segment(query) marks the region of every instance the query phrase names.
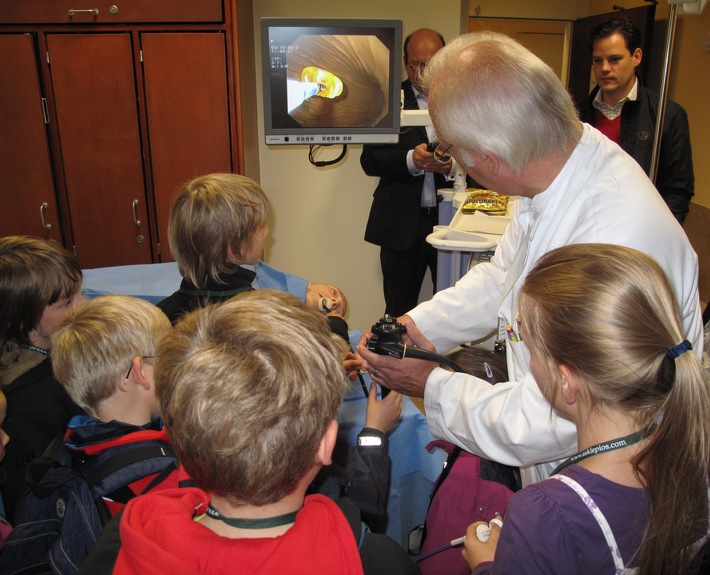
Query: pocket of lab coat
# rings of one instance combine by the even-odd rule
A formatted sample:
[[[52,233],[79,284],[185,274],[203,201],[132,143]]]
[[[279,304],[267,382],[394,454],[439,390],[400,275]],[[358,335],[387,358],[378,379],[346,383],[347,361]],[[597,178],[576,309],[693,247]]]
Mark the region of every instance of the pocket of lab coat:
[[[519,381],[530,368],[530,352],[524,341],[511,341],[509,338],[506,342],[507,348],[507,353],[512,357],[513,361],[514,373],[509,373],[509,377],[511,381]]]

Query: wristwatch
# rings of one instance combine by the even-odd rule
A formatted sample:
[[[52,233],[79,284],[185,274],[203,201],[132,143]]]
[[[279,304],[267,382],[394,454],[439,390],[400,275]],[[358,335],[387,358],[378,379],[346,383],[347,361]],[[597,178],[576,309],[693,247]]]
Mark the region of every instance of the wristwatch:
[[[386,446],[386,436],[378,430],[370,428],[363,428],[357,439],[359,447],[381,447]]]

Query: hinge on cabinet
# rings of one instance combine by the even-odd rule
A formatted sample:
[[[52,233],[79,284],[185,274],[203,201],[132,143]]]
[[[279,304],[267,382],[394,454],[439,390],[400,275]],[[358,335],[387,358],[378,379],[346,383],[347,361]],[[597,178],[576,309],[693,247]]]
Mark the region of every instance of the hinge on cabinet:
[[[140,62],[143,63],[143,52],[141,49],[139,52],[140,60]]]
[[[157,249],[159,257],[161,254],[162,256],[161,248],[161,244],[159,243],[157,245]]]
[[[77,255],[76,247],[74,244],[73,249],[74,256],[76,259]]]
[[[48,50],[46,53],[46,59],[48,66],[50,63],[50,56]]]
[[[44,118],[44,122],[45,124],[49,124],[49,117],[47,99],[43,97],[44,98],[41,98],[42,109]]]

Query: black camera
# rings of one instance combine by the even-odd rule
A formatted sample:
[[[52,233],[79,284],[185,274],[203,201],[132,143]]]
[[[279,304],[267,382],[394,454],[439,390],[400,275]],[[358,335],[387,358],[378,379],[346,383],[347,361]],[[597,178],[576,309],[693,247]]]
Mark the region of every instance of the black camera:
[[[384,315],[377,323],[372,326],[371,330],[373,335],[367,340],[367,346],[368,350],[381,355],[389,355],[400,358],[402,357],[402,334],[406,332],[406,327],[390,315]]]

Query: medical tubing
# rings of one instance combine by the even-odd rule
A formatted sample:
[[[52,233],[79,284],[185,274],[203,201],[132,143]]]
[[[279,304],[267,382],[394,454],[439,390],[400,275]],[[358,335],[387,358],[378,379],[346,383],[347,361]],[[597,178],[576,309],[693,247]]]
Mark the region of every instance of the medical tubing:
[[[393,342],[386,342],[379,344],[382,349],[386,350],[389,355],[401,359],[405,357],[424,360],[433,361],[450,368],[455,371],[463,373],[463,369],[453,361],[446,357],[433,352],[399,343]]]

